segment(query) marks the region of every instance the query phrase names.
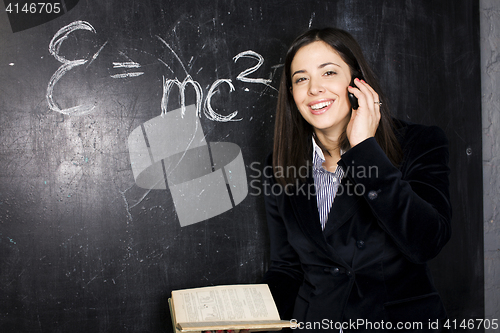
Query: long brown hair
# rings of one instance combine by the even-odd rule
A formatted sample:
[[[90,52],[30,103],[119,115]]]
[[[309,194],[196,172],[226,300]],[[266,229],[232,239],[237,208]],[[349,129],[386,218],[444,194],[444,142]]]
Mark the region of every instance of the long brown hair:
[[[393,130],[393,122],[386,99],[374,74],[364,57],[361,48],[353,37],[346,31],[335,28],[326,28],[322,29],[310,29],[295,39],[287,53],[279,89],[275,125],[273,155],[273,164],[274,176],[282,185],[291,184],[296,184],[297,180],[303,181],[305,177],[300,173],[283,171],[292,168],[300,170],[304,167],[310,167],[312,163],[312,137],[314,133],[313,127],[302,117],[295,104],[291,91],[292,84],[291,77],[291,63],[298,50],[307,45],[316,41],[323,41],[335,50],[343,60],[350,68],[351,75],[360,76],[378,93],[380,99],[383,103],[380,110],[381,114],[380,122],[375,135],[376,140],[393,164],[397,166],[401,159],[401,149]],[[339,139],[341,149],[347,151],[350,147],[345,128],[343,133]],[[325,150],[323,145],[315,136],[315,140],[321,148]]]

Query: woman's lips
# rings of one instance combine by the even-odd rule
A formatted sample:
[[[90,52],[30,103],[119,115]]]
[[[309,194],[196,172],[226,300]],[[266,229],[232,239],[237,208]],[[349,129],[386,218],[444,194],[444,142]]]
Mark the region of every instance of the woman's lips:
[[[315,115],[319,115],[327,111],[332,104],[333,104],[334,100],[329,100],[325,101],[320,101],[309,104],[310,111]]]

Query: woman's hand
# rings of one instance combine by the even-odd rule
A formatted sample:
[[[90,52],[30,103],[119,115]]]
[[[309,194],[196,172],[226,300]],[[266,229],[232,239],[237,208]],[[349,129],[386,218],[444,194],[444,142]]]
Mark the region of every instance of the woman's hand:
[[[363,80],[355,79],[355,87],[348,86],[348,91],[353,94],[354,94],[358,101],[359,106],[357,110],[352,110],[351,118],[346,130],[346,133],[352,148],[366,139],[374,136],[378,127],[381,116],[380,109],[381,105],[378,94]]]

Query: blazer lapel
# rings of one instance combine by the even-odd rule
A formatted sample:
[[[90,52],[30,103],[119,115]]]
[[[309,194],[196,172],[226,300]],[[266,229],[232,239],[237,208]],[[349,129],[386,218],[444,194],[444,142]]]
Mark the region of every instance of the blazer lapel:
[[[309,237],[322,251],[326,258],[328,258],[339,265],[346,267],[348,266],[335,250],[326,241],[326,233],[321,228],[319,214],[317,204],[317,197],[314,188],[314,181],[312,176],[308,178],[306,183],[302,184],[303,188],[298,188],[294,194],[289,197],[291,201],[293,212],[305,235]],[[340,200],[338,206],[340,207],[334,215],[330,213],[329,220],[326,225],[326,229],[330,226],[329,232],[333,232],[355,212],[357,198],[349,198],[346,196],[345,200]],[[340,223],[333,223],[334,219],[338,219]],[[343,201],[348,205],[344,207]]]
[[[317,198],[315,194],[314,181],[312,176],[309,176],[306,182],[298,184],[294,189],[294,194],[289,197],[292,204],[294,214],[297,218],[297,220],[305,234],[309,236],[313,241],[326,251],[327,244],[321,228],[320,219],[317,204]]]
[[[346,176],[342,181],[329,213],[328,220],[326,224],[324,232],[325,236],[328,236],[340,228],[359,208],[359,202],[363,197],[355,194],[354,185]]]

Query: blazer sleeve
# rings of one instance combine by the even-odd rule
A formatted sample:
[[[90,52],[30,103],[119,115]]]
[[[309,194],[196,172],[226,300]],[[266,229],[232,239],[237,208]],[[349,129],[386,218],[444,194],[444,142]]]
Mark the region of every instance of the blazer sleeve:
[[[402,145],[404,156],[401,169],[396,168],[387,157],[374,138],[370,138],[362,142],[343,154],[339,163],[343,168],[347,177],[358,186],[356,193],[362,192],[380,226],[389,236],[404,255],[411,261],[417,263],[423,263],[435,257],[451,237],[451,207],[449,193],[448,143],[444,132],[437,127],[420,126],[407,131],[406,140]]]
[[[264,171],[263,180],[263,188],[270,241],[270,254],[271,264],[268,270],[265,274],[261,282],[268,284],[282,319],[289,319],[291,318],[296,297],[303,278],[303,274],[300,263],[299,257],[288,241],[288,233],[281,213],[279,207],[277,197],[273,193],[273,186],[281,186],[275,182],[271,171],[268,171],[268,175]],[[268,167],[265,170],[272,170],[272,168]]]

